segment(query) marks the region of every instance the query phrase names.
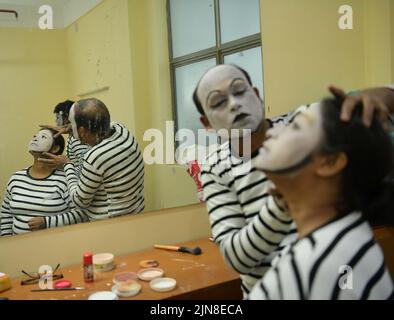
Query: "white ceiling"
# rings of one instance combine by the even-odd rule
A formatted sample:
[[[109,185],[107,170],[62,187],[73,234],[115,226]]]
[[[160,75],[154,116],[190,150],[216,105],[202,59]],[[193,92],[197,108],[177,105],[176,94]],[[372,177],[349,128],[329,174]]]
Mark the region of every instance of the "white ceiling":
[[[63,28],[67,27],[100,3],[104,0],[0,0],[0,9],[13,10],[18,11],[18,19],[15,19],[15,16],[11,14],[0,13],[0,27],[38,28],[38,22],[40,15],[38,12],[40,5],[50,5],[53,10],[53,22],[55,28]]]

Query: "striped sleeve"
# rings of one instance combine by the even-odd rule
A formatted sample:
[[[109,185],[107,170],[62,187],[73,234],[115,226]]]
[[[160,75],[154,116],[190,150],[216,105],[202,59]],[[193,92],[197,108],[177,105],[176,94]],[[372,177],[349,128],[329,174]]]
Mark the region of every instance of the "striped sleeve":
[[[266,204],[252,220],[247,223],[241,206],[235,193],[227,187],[224,181],[219,181],[221,178],[205,170],[201,171],[201,179],[204,189],[204,197],[207,205],[212,232],[215,242],[219,244],[227,263],[240,274],[247,274],[251,272],[251,269],[261,264],[261,261],[274,251],[279,245],[286,235],[290,232],[292,221],[288,213],[277,206],[272,196],[268,196]]]
[[[61,214],[48,216],[45,217],[46,228],[51,228],[69,225],[85,222],[89,220],[87,215],[81,210],[75,207],[74,203],[71,200],[68,193],[68,190],[66,189],[63,194],[63,198],[69,209],[67,212]]]
[[[9,200],[10,202],[10,196],[9,187],[7,187],[4,197],[4,199],[1,207],[0,220],[0,235],[3,236],[8,236],[13,234],[12,225],[13,227],[13,217],[10,211]]]
[[[75,164],[71,163],[66,164],[65,169],[66,177],[71,200],[77,208],[83,209],[87,209],[90,205],[95,195],[99,188],[102,183],[102,171],[92,165],[86,160],[83,163],[81,174],[79,179],[76,172]]]

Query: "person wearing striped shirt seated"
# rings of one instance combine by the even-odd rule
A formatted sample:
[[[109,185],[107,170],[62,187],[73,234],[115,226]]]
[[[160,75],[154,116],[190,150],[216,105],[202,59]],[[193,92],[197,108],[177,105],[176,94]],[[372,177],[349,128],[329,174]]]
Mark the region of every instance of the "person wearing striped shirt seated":
[[[77,175],[76,165],[65,156],[48,155],[49,159],[41,159],[41,161],[65,170],[70,197],[77,208],[81,209],[87,216],[90,221],[100,220],[123,215],[139,213],[144,210],[144,165],[138,142],[125,126],[115,122],[111,123],[109,111],[103,102],[97,99],[84,99],[75,103],[70,110],[69,119],[71,124],[73,136],[77,139],[91,147],[84,157],[80,176]]]
[[[263,103],[256,88],[252,84],[250,77],[246,71],[234,65],[219,65],[207,70],[197,85],[193,95],[193,100],[201,116],[200,120],[205,128],[217,131],[224,141],[216,151],[210,154],[205,162],[201,164],[200,178],[209,215],[212,233],[215,243],[219,244],[226,262],[236,271],[241,274],[243,292],[245,296],[270,267],[272,258],[287,244],[296,239],[296,229],[283,203],[269,193],[273,186],[262,171],[257,170],[250,159],[255,158],[266,136],[266,130],[291,122],[298,113],[306,109],[304,105],[286,115],[265,120]],[[363,101],[364,121],[368,124],[370,111],[383,106],[387,95],[394,94],[390,89],[378,88],[363,91],[356,95],[346,99],[342,111],[342,120],[347,120],[357,101]],[[242,140],[246,141],[250,135],[250,152],[243,155]],[[342,90],[332,86],[330,90],[336,95],[344,95]],[[231,130],[241,130],[238,137],[231,137]],[[244,140],[242,130],[249,130]]]
[[[393,282],[385,264],[383,252],[374,239],[370,223],[390,226],[394,226],[394,185],[388,181],[388,175],[392,169],[394,156],[390,140],[376,114],[369,129],[363,125],[360,106],[354,111],[349,123],[341,122],[340,117],[342,99],[327,99],[322,102],[311,105],[309,109],[296,117],[292,124],[276,132],[267,131],[268,138],[264,143],[259,155],[254,159],[255,165],[266,173],[268,178],[273,181],[288,205],[290,214],[296,223],[299,235],[297,241],[287,246],[275,259],[272,267],[255,286],[250,295],[249,299],[394,299]]]
[[[33,165],[28,168],[19,171],[12,175],[8,183],[1,208],[0,219],[1,226],[0,231],[1,236],[7,236],[30,232],[45,228],[77,223],[84,221],[84,215],[74,208],[69,196],[64,172],[53,168],[44,163],[39,162],[38,158],[42,156],[42,152],[49,152],[57,155],[63,152],[65,145],[64,140],[62,136],[54,137],[55,132],[48,129],[42,129],[33,138],[29,144],[28,149],[34,159]],[[38,224],[33,217],[40,217]],[[59,213],[63,216],[58,218]],[[70,220],[63,220],[64,217]]]

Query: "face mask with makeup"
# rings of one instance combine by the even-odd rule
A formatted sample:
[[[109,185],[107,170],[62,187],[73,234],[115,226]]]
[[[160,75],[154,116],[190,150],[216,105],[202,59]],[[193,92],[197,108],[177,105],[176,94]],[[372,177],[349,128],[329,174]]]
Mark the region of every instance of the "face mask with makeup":
[[[33,138],[30,142],[28,148],[29,152],[48,152],[52,149],[54,142],[54,140],[53,135],[51,131],[46,129],[38,132]]]
[[[301,168],[310,162],[314,153],[322,139],[323,134],[321,110],[321,105],[318,103],[310,106],[308,110],[299,114],[289,125],[276,127],[267,131],[267,139],[259,151],[259,155],[254,160],[257,168],[267,172],[278,174],[284,174],[293,172]]]
[[[211,69],[204,75],[199,84],[198,92],[198,96],[203,106],[205,114],[211,125],[221,137],[226,139],[230,137],[238,138],[256,131],[262,123],[264,118],[264,111],[262,102],[242,72],[234,66],[228,65],[220,65]]]
[[[55,117],[56,125],[59,127],[64,125],[65,123],[65,118],[63,112],[63,111],[58,112],[60,113],[55,113]]]
[[[75,119],[75,105],[74,103],[70,110],[69,117],[70,125],[71,123],[73,137],[78,140],[80,140],[77,128],[77,125]]]

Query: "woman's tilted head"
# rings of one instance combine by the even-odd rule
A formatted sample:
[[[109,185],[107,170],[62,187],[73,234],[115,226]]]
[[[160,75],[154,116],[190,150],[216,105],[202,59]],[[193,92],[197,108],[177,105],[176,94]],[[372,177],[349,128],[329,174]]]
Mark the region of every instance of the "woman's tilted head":
[[[376,224],[394,224],[393,203],[394,197],[393,186],[389,182],[388,177],[393,167],[393,149],[389,136],[378,119],[377,115],[373,116],[372,126],[366,127],[362,121],[362,110],[360,105],[354,111],[350,122],[344,122],[339,119],[343,101],[336,99],[326,99],[320,103],[313,105],[305,112],[298,115],[292,123],[278,130],[268,132],[269,136],[260,151],[260,155],[256,159],[256,166],[267,173],[280,190],[291,197],[302,197],[307,190],[323,190],[322,199],[336,194],[336,206],[338,214],[345,214],[355,211],[360,211],[372,222]]]
[[[34,135],[32,139],[29,144],[28,149],[30,153],[38,153],[49,152],[58,155],[62,154],[64,150],[65,144],[64,138],[60,135],[55,138],[56,131],[49,129],[43,129]]]

